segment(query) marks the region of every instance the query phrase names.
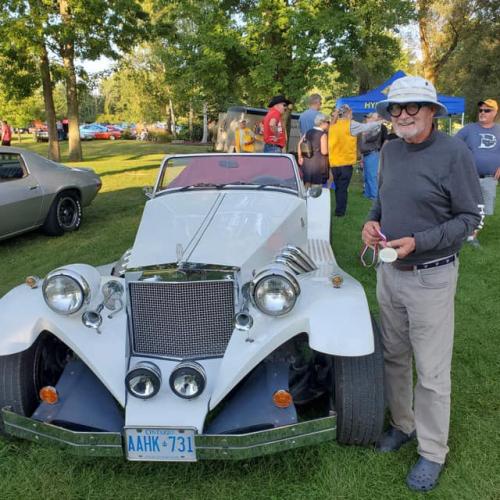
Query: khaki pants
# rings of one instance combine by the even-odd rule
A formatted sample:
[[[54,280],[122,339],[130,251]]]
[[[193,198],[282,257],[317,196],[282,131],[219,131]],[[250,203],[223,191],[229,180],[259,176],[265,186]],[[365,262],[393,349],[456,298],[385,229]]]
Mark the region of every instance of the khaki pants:
[[[458,259],[453,263],[430,269],[409,271],[398,270],[390,264],[380,264],[377,270],[377,297],[380,308],[384,362],[386,400],[391,413],[391,422],[394,427],[408,434],[416,429],[419,455],[438,463],[444,463],[448,449],[447,445],[450,413],[451,371],[454,325],[454,299],[458,274]],[[415,359],[417,382],[413,392],[413,385],[412,355]]]

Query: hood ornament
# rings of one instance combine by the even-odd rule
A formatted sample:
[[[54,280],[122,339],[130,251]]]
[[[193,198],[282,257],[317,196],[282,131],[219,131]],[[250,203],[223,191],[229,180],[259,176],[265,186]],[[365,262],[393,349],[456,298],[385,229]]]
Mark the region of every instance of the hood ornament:
[[[181,243],[177,243],[176,247],[176,251],[177,263],[181,263],[180,262],[184,253],[184,251],[183,247]]]

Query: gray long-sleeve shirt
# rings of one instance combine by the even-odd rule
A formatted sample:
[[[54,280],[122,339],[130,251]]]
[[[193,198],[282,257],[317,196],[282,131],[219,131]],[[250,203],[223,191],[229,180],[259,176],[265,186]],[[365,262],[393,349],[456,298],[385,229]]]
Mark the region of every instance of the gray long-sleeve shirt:
[[[414,265],[445,257],[457,252],[465,239],[481,223],[480,206],[483,202],[477,174],[471,154],[463,142],[438,131],[433,131],[427,140],[419,144],[410,144],[401,139],[390,141],[381,149],[378,196],[369,213],[368,220],[380,221],[382,233],[390,240],[411,236],[415,238],[416,247],[415,251],[402,260],[406,263]]]

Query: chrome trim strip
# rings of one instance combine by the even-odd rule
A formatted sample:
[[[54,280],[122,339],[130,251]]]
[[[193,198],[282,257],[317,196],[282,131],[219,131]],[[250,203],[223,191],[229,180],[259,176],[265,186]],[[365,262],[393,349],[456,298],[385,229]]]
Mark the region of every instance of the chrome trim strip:
[[[244,459],[278,452],[303,446],[316,444],[336,438],[336,415],[267,430],[237,435],[211,435],[203,434],[195,436],[196,451],[198,459]],[[75,432],[53,425],[22,416],[5,408],[1,411],[6,433],[19,438],[63,448],[73,454],[83,456],[107,456],[124,457],[125,453],[122,445],[122,433],[116,432]]]
[[[318,269],[318,268],[314,261],[305,251],[298,247],[291,245],[287,245],[283,250],[291,253],[304,261],[305,265],[309,268],[309,271],[313,271]]]

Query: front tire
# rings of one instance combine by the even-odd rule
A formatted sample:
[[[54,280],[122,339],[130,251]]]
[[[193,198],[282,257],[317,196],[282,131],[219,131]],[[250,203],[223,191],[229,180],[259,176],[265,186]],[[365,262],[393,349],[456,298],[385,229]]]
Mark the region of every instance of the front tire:
[[[0,409],[8,407],[18,414],[25,416],[31,416],[39,404],[39,390],[46,385],[55,385],[61,374],[70,352],[67,347],[54,337],[42,333],[30,348],[24,351],[10,355],[0,357]],[[0,413],[0,433],[3,433],[3,421]]]
[[[369,445],[377,441],[382,431],[384,419],[383,359],[379,329],[377,323],[372,319],[375,347],[374,353],[366,356],[354,357],[333,356],[333,371],[332,378],[335,406],[337,413],[337,439],[340,443],[355,445]]]
[[[78,230],[81,224],[82,214],[81,203],[78,195],[73,192],[63,192],[58,194],[52,204],[42,229],[45,233],[51,236],[59,236],[67,232]]]

